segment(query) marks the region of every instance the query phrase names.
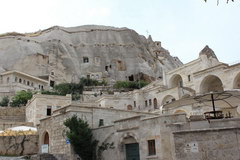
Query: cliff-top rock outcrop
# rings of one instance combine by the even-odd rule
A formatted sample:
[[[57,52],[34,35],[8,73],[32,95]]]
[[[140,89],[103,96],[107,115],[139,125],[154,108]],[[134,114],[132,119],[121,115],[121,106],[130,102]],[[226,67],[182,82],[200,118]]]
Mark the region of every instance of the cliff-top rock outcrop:
[[[84,76],[90,76],[91,78],[100,79],[104,78],[109,81],[114,80],[137,80],[139,77],[151,80],[162,77],[162,70],[170,70],[179,66],[182,65],[178,58],[170,56],[169,52],[161,46],[161,42],[155,42],[149,37],[148,39],[140,35],[133,30],[126,28],[118,28],[103,26],[88,25],[86,26],[67,28],[55,26],[48,29],[32,33],[21,34],[17,33],[8,33],[0,35],[0,71],[9,70],[19,70],[35,76],[49,78],[57,83],[66,81],[71,82],[77,81]]]

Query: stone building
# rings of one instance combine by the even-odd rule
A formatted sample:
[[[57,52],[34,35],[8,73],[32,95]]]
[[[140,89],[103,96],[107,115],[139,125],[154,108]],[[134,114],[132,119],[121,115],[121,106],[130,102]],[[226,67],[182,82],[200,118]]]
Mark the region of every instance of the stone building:
[[[239,126],[239,118],[238,107],[233,108],[234,117],[222,119],[211,120],[207,120],[202,116],[205,111],[208,111],[205,106],[196,106],[192,105],[179,107],[177,106],[171,110],[165,110],[164,105],[182,98],[215,91],[220,91],[234,89],[238,89],[240,85],[240,64],[230,65],[219,62],[213,51],[207,46],[199,53],[199,58],[170,71],[164,72],[162,79],[153,82],[141,89],[128,92],[116,93],[113,95],[103,95],[98,98],[94,97],[93,100],[87,99],[86,103],[74,104],[60,108],[54,111],[51,117],[40,120],[39,128],[39,139],[40,149],[42,144],[49,144],[49,153],[56,154],[66,154],[69,159],[74,159],[73,153],[70,144],[66,143],[65,130],[63,123],[65,119],[75,114],[89,122],[95,137],[101,143],[110,143],[114,142],[114,148],[103,152],[103,158],[106,160],[123,160],[131,157],[136,159],[167,160],[173,160],[182,159],[186,160],[199,159],[217,159],[219,160],[232,159],[236,160],[240,158],[238,154],[239,150],[238,146]],[[229,139],[227,135],[231,136]]]
[[[72,100],[72,99],[71,95],[62,96],[50,95],[38,94],[34,94],[36,95],[33,95],[32,99],[28,101],[28,102],[26,105],[26,121],[28,122],[32,122],[34,125],[35,126],[39,124],[41,122],[38,120],[51,116],[53,112],[53,111],[60,108],[68,105],[71,104]]]
[[[218,61],[217,57],[211,49],[207,45],[199,54],[198,58],[175,69],[163,73],[163,79],[154,81],[145,87],[140,89],[129,92],[122,93],[116,97],[121,100],[115,104],[114,97],[110,98],[107,96],[99,98],[96,102],[103,107],[112,107],[116,108],[137,110],[153,112],[151,111],[161,111],[163,105],[182,98],[195,95],[206,93],[213,91],[219,91],[235,89],[240,89],[240,64],[229,65]],[[193,106],[186,106],[188,107],[175,108],[174,110],[168,111],[168,114],[172,113],[178,113],[182,112],[186,113],[188,117],[194,114],[203,113],[203,110],[195,110]]]
[[[10,71],[7,71],[0,73],[0,96],[10,96],[14,95],[17,91],[21,91],[23,90],[28,91],[26,90],[37,91],[43,90],[49,88],[49,82],[46,80],[30,75],[26,73],[14,70]]]
[[[152,113],[148,113],[133,111],[122,110],[109,108],[102,108],[94,106],[90,103],[83,103],[79,104],[74,104],[63,107],[53,111],[53,114],[50,116],[40,120],[40,125],[38,126],[39,134],[39,148],[41,154],[41,146],[45,144],[49,145],[49,153],[56,155],[60,155],[64,154],[67,156],[66,159],[73,159],[74,155],[70,145],[67,141],[65,134],[66,129],[63,124],[64,121],[74,115],[76,115],[81,118],[88,122],[89,126],[92,128],[104,128],[107,126],[111,126],[115,123],[114,121],[119,119],[137,116],[143,116],[145,117],[156,116],[159,114]],[[109,133],[106,131],[105,135]]]

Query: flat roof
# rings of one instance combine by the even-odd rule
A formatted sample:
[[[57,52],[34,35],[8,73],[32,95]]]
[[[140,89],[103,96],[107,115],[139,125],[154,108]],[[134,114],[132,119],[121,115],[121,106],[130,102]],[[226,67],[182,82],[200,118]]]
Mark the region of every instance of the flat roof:
[[[11,71],[7,71],[0,73],[0,75],[3,75],[14,74],[14,73],[22,75],[36,80],[39,81],[44,82],[42,83],[47,83],[48,85],[48,81],[42,79],[34,76],[20,71],[13,70]]]

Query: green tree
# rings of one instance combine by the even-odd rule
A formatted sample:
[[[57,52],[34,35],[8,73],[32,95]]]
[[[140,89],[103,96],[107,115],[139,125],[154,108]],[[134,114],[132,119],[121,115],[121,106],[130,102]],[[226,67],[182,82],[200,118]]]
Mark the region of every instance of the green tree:
[[[92,131],[89,126],[87,122],[79,118],[75,115],[70,118],[69,118],[64,121],[64,125],[69,129],[66,133],[66,135],[70,141],[71,145],[72,145],[74,150],[76,154],[80,156],[82,160],[96,160],[96,150],[98,142],[99,141],[94,140],[93,138]]]
[[[0,106],[8,106],[9,101],[9,97],[8,96],[4,96],[1,101],[0,104]]]
[[[113,88],[118,89],[139,89],[147,85],[148,83],[144,81],[118,81],[114,84]]]
[[[61,95],[72,94],[78,94],[76,93],[81,94],[83,91],[83,84],[79,83],[78,84],[74,83],[63,83],[56,85],[54,88],[55,91]]]
[[[17,92],[15,96],[12,98],[12,102],[9,104],[14,107],[18,107],[26,105],[28,101],[29,100],[31,99],[33,94],[31,93],[33,92],[27,91],[21,91]]]

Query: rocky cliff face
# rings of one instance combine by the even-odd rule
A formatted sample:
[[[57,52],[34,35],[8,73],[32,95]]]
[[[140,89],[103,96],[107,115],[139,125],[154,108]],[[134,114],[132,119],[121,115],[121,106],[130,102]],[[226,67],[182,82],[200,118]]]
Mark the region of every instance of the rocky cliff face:
[[[182,65],[178,58],[170,56],[169,52],[162,47],[160,42],[154,42],[150,36],[147,40],[145,37],[138,34],[133,30],[126,28],[118,28],[102,26],[84,26],[68,28],[55,26],[45,30],[27,34],[9,33],[0,36],[0,71],[7,70],[17,70],[25,72],[32,75],[48,78],[58,83],[61,82],[75,82],[79,80],[79,78],[89,76],[96,79],[101,79],[103,78],[109,81],[120,80],[135,80],[141,77],[145,79],[151,80],[162,77],[162,70],[170,70],[179,66]]]

